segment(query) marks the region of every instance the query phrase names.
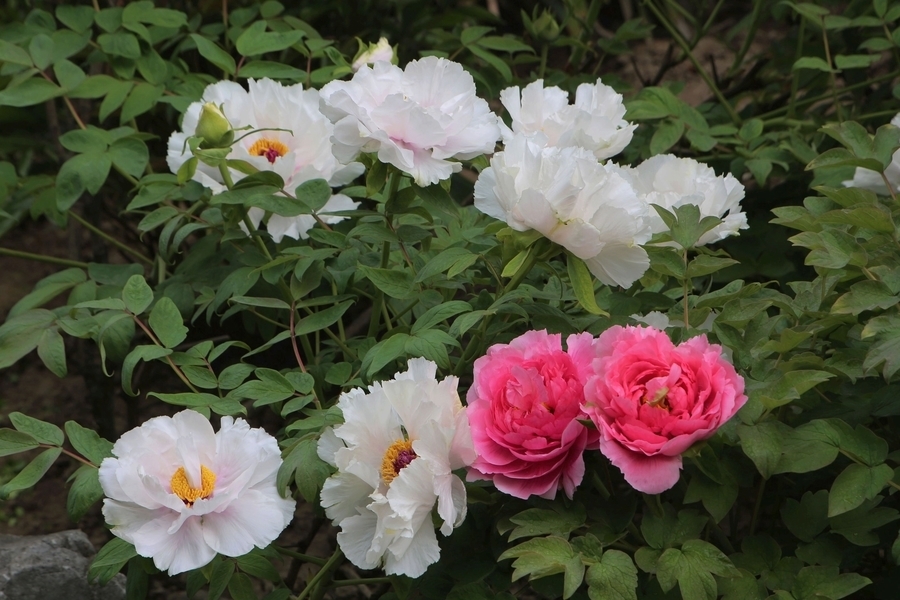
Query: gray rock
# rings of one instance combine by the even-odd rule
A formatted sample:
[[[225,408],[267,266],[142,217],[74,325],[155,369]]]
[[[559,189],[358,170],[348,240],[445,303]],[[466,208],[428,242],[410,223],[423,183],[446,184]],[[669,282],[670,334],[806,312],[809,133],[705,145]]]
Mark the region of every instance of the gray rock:
[[[120,574],[104,586],[87,583],[87,571],[96,550],[85,534],[78,530],[70,530],[41,536],[26,536],[0,535],[0,600],[122,600],[125,596],[125,576]]]

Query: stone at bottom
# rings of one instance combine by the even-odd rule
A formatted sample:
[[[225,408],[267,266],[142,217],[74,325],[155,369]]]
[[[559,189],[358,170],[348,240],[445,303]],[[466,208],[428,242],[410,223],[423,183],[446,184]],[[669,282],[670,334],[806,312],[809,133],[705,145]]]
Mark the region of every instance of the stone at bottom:
[[[125,598],[125,577],[120,573],[106,585],[89,584],[87,578],[88,567],[96,551],[85,534],[77,529],[40,536],[26,536],[0,535],[0,600],[120,600]]]

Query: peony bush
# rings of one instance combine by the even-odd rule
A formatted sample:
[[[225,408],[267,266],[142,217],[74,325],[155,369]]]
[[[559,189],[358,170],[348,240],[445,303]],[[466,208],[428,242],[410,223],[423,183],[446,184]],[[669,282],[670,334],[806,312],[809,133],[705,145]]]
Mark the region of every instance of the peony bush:
[[[509,6],[412,2],[360,16],[353,2],[288,6],[271,1],[186,9],[176,2],[8,7],[9,24],[0,26],[0,121],[14,133],[0,140],[0,258],[47,263],[59,269],[10,302],[0,329],[0,377],[11,379],[35,359],[57,377],[83,377],[95,409],[68,420],[65,406],[0,412],[0,457],[0,501],[15,506],[57,464],[70,480],[66,508],[72,520],[105,539],[88,576],[102,584],[124,570],[130,599],[174,595],[276,600],[348,597],[752,600],[893,599],[900,550],[897,470],[900,354],[900,208],[897,193],[898,8],[886,2],[684,6],[647,0],[640,15],[598,2]],[[707,69],[697,45],[728,30],[731,65]],[[72,256],[30,241],[38,228],[70,228]],[[635,59],[662,39],[672,44],[648,80]],[[682,88],[684,72],[704,86],[699,99]],[[38,122],[47,130],[37,142],[20,132]]]

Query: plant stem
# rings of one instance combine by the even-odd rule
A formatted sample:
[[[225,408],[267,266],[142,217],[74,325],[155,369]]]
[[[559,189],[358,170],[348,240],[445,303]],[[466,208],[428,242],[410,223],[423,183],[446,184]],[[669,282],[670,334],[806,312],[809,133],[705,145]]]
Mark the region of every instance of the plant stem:
[[[728,73],[732,75],[737,72],[738,68],[742,62],[753,42],[760,22],[760,16],[763,4],[763,0],[754,0],[754,5],[751,20],[751,24],[746,36],[738,52]],[[800,34],[802,40],[802,20],[801,23],[801,30]]]
[[[338,547],[334,553],[310,581],[301,593],[296,596],[295,600],[302,600],[308,596],[321,582],[326,576],[330,576],[336,566],[343,557],[342,551]]]
[[[277,546],[272,545],[279,554],[295,558],[302,561],[307,562],[321,566],[324,566],[328,560],[301,553]]]
[[[740,117],[722,93],[716,84],[712,79],[693,54],[687,43],[678,31],[655,5],[652,0],[644,0],[644,4],[652,11],[676,42],[694,66],[698,73],[729,115],[735,125],[740,126],[742,122]]]
[[[762,478],[760,482],[751,520],[749,534],[754,535],[758,522],[758,518],[764,494],[767,479]]]
[[[89,264],[84,262],[42,255],[0,247],[0,256],[7,256],[63,266],[88,269]]]
[[[40,443],[37,447],[50,449],[51,448],[60,448],[62,453],[63,454],[73,459],[86,465],[91,467],[98,468],[98,466],[86,459],[72,452],[58,446],[47,444]]]
[[[97,227],[87,221],[73,211],[69,211],[68,215],[78,222],[83,226],[90,231],[124,252],[127,253],[153,267],[155,262],[138,251],[131,248],[125,244],[117,240]]]
[[[165,357],[170,366],[182,382],[194,393],[201,393],[187,378],[183,372],[173,361],[169,355]],[[147,326],[139,319],[137,315],[132,314],[132,318],[138,325],[148,336],[155,345],[163,348],[165,347]]]
[[[839,122],[843,122],[844,118],[842,106],[838,101],[837,85],[837,81],[831,55],[827,32],[824,21],[824,16],[821,20],[823,43],[826,61],[829,68],[829,73],[832,86],[831,88],[833,101],[836,109]]]
[[[388,577],[373,577],[375,578],[362,579],[358,579],[336,580],[331,583],[330,587],[336,587],[360,585],[370,585],[390,583],[391,579]]]
[[[541,52],[541,60],[539,70],[539,78],[542,79],[544,78],[547,62],[549,50],[549,45],[543,42]]]
[[[690,279],[687,274],[688,262],[688,250],[684,248],[683,258],[685,269],[685,276],[683,280],[683,319],[685,331],[686,333],[690,326],[689,321],[689,310],[688,303],[689,285]]]
[[[800,70],[795,70],[792,75],[792,82],[787,114],[788,118],[794,118],[796,115],[796,98],[799,87]],[[795,62],[802,57],[805,28],[806,23],[805,19],[801,19],[798,34],[797,48],[795,54]]]

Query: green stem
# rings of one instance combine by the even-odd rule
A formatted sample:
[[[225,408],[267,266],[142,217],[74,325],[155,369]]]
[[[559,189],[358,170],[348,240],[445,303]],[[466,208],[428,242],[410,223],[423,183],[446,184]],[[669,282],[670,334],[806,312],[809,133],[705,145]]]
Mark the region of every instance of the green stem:
[[[391,579],[388,577],[373,577],[375,578],[350,579],[333,581],[330,586],[331,588],[344,586],[367,585],[374,585],[378,584],[391,583]]]
[[[194,393],[199,394],[201,393],[187,378],[181,369],[175,364],[170,356],[166,356],[165,359],[182,382]],[[164,349],[165,347],[148,327],[139,319],[137,315],[132,314],[133,319],[152,341],[156,345]]]
[[[838,101],[837,81],[831,55],[827,32],[824,22],[824,17],[822,17],[821,22],[824,50],[827,64],[829,68],[829,73],[832,86],[831,88],[833,101],[836,109],[839,122],[843,122],[844,118],[842,106]]]
[[[148,264],[153,267],[155,262],[138,251],[133,249],[104,232],[90,223],[73,211],[69,211],[68,215],[78,222],[83,226],[90,231],[124,252]]]
[[[0,256],[7,256],[58,265],[62,266],[82,268],[86,269],[90,266],[88,263],[72,260],[53,257],[0,247]]]
[[[541,52],[541,60],[539,70],[539,78],[543,79],[545,75],[546,68],[548,57],[549,49],[549,45],[543,42]]]
[[[59,446],[41,443],[37,447],[44,448],[59,448],[63,454],[85,465],[90,466],[95,468],[99,468],[97,465],[82,457],[66,449]]]
[[[762,477],[758,490],[757,497],[755,502],[751,520],[749,534],[753,535],[756,529],[758,521],[759,513],[762,503],[766,483],[766,479]]]
[[[796,98],[799,88],[800,70],[795,70],[792,75],[792,82],[787,114],[790,119],[796,117]],[[802,57],[806,20],[801,19],[798,35],[794,63]]]
[[[729,115],[735,125],[740,126],[742,122],[740,117],[724,96],[719,88],[693,54],[687,43],[676,29],[656,6],[651,0],[644,0],[644,4],[649,7],[679,46],[694,66],[698,73]]]
[[[900,75],[900,71],[893,71],[893,72],[868,80],[850,85],[841,88],[841,92],[847,92],[862,88],[893,79]],[[810,98],[804,98],[795,102],[798,109],[801,105],[814,104],[833,97],[833,90],[826,93]],[[756,116],[764,121],[775,117],[789,110],[790,106],[784,106]]]
[[[287,556],[306,562],[322,566],[324,566],[328,560],[317,557],[300,553],[278,546],[273,546],[278,553]]]
[[[338,564],[343,557],[342,551],[338,548],[334,553],[322,567],[313,577],[304,589],[296,596],[295,600],[302,600],[310,595],[313,590],[318,587],[322,580],[331,575]]]
[[[732,65],[729,71],[729,75],[733,75],[737,70],[750,48],[754,39],[761,20],[760,17],[764,0],[754,0],[754,6],[751,19],[751,24],[749,29],[740,49],[736,55]],[[802,38],[802,23],[801,25],[801,40]]]
[[[690,326],[689,321],[689,310],[688,303],[689,285],[690,279],[687,275],[688,261],[688,250],[684,248],[683,259],[685,270],[685,276],[683,280],[683,314],[685,333]]]

